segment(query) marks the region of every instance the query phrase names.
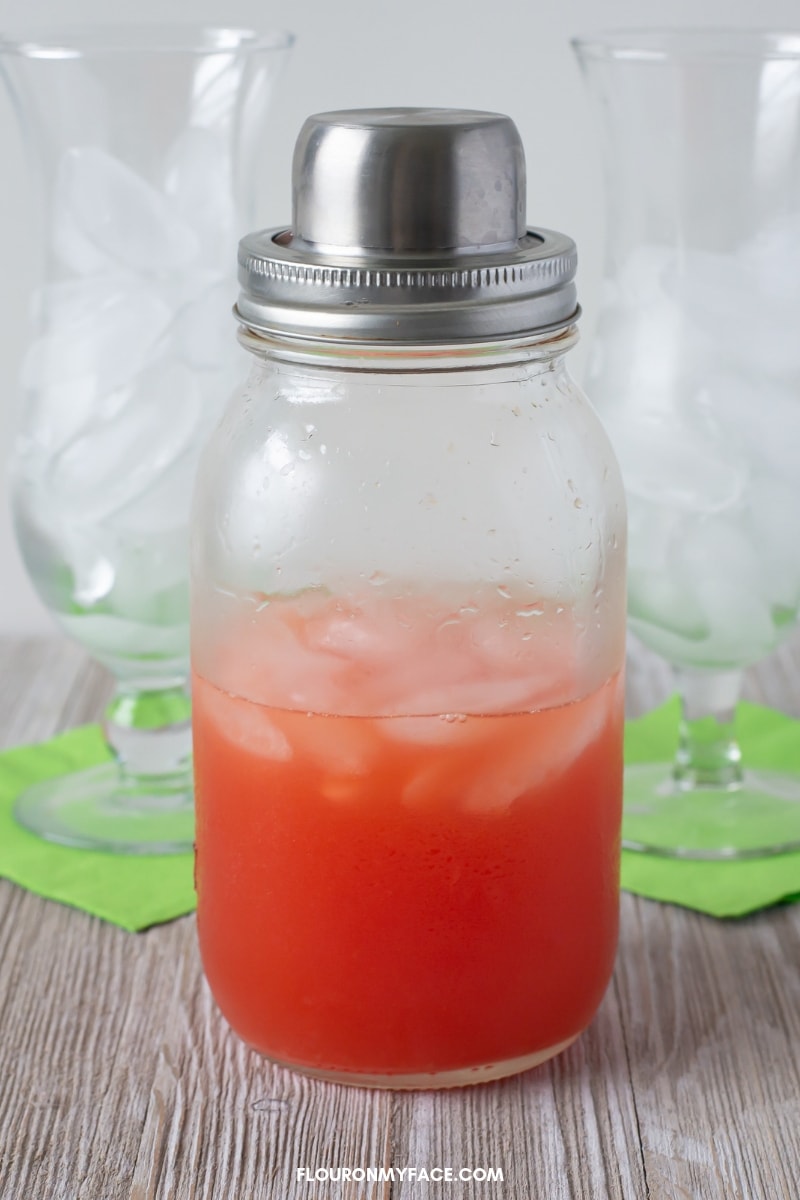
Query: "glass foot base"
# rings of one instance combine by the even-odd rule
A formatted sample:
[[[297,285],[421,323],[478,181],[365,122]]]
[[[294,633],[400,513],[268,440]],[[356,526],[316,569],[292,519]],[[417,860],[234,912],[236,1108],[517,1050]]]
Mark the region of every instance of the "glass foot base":
[[[743,783],[728,788],[707,786],[683,788],[672,779],[672,764],[633,764],[625,769],[622,844],[624,849],[684,859],[720,861],[762,857],[800,851],[800,777],[771,772],[746,771]]]
[[[298,1066],[267,1056],[271,1062],[305,1076],[344,1085],[392,1090],[417,1090],[444,1089],[468,1086],[500,1079],[527,1071],[558,1055],[574,1042],[580,1035],[576,1034],[568,1039],[530,1055],[477,1067],[438,1072],[411,1074],[390,1074],[345,1072]]]
[[[44,839],[67,846],[132,854],[163,854],[184,852],[192,849],[194,832],[193,792],[190,776],[125,779],[115,764],[111,763],[47,780],[28,789],[19,796],[14,807],[14,815],[18,823]]]

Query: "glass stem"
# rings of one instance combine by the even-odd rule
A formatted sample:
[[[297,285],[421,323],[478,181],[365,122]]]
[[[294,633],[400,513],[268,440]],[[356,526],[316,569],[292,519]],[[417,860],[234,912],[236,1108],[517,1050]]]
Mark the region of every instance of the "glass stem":
[[[102,724],[104,736],[119,765],[122,775],[128,779],[184,787],[191,770],[191,706],[190,699],[185,680],[169,680],[155,687],[151,680],[141,687],[128,681],[118,683],[115,693],[106,710]]]
[[[741,752],[735,736],[735,711],[741,688],[742,675],[740,671],[718,672],[687,671],[676,671],[681,697],[682,710],[679,731],[679,742],[672,776],[681,789],[708,787],[733,790],[742,783]]]

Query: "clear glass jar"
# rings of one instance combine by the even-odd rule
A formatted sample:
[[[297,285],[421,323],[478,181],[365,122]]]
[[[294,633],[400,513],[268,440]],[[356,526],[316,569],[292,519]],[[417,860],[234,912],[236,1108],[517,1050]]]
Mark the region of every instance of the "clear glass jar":
[[[442,1087],[495,1078],[531,1067],[569,1045],[594,1015],[610,976],[617,938],[621,802],[625,512],[620,477],[604,429],[565,369],[564,355],[576,338],[575,248],[569,237],[525,226],[524,155],[513,121],[491,113],[394,109],[321,114],[306,121],[295,150],[293,227],[248,235],[240,244],[240,338],[252,357],[250,376],[203,455],[196,491],[193,527],[192,642],[197,830],[198,929],[205,972],[224,1015],[246,1041],[273,1060],[331,1080],[390,1087]]]
[[[563,356],[576,337],[571,328],[555,337],[450,350],[299,352],[296,344],[243,335],[256,361],[201,461],[194,516],[193,647],[199,937],[205,970],[222,1012],[244,1040],[274,1060],[329,1079],[398,1087],[460,1085],[524,1070],[563,1049],[590,1022],[609,980],[617,941],[624,631],[624,499],[617,467],[602,426],[567,371]]]

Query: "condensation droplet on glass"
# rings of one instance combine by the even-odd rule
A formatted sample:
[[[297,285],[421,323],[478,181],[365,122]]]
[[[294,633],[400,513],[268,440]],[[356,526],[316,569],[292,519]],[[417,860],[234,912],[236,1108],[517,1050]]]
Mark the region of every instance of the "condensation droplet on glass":
[[[388,576],[383,572],[376,570],[369,576],[368,581],[371,585],[378,587],[382,586],[387,582]]]
[[[316,431],[316,425],[308,423],[304,425],[305,436],[306,434],[305,440],[311,438]]]
[[[490,445],[494,447],[499,447],[500,444],[497,438],[496,434],[493,430],[490,437]]]
[[[284,477],[287,476],[293,472],[295,468],[295,464],[293,462],[289,462],[282,467],[280,471],[280,475]]]
[[[581,509],[584,505],[584,501],[580,497],[576,497],[573,504],[576,509]]]
[[[460,713],[445,713],[440,715],[440,719],[449,724],[460,723],[464,723],[466,720],[466,714]]]
[[[309,461],[311,458],[311,454],[307,450],[301,449],[298,452],[298,457],[303,461]]]
[[[505,599],[511,599],[511,593],[508,588],[500,584],[496,589],[498,595]]]
[[[515,614],[517,617],[526,618],[544,615],[544,608],[537,606],[530,606],[517,610]]]
[[[319,448],[319,451],[321,455],[326,455],[327,453],[327,447],[325,444],[321,444]]]

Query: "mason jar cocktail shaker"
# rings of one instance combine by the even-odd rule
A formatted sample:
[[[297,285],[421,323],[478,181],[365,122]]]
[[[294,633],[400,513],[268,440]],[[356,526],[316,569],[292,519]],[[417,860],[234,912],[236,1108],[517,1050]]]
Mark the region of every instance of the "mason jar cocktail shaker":
[[[390,1087],[453,1087],[528,1069],[566,1047],[592,1019],[610,977],[617,938],[625,595],[625,511],[619,472],[602,426],[564,365],[576,337],[575,248],[569,237],[525,224],[525,163],[519,135],[509,118],[485,112],[395,109],[326,113],[307,120],[295,149],[293,226],[249,235],[241,242],[238,317],[252,369],[204,454],[195,498],[192,603],[199,936],[205,971],[221,1009],[239,1036],[272,1059],[323,1079]]]

